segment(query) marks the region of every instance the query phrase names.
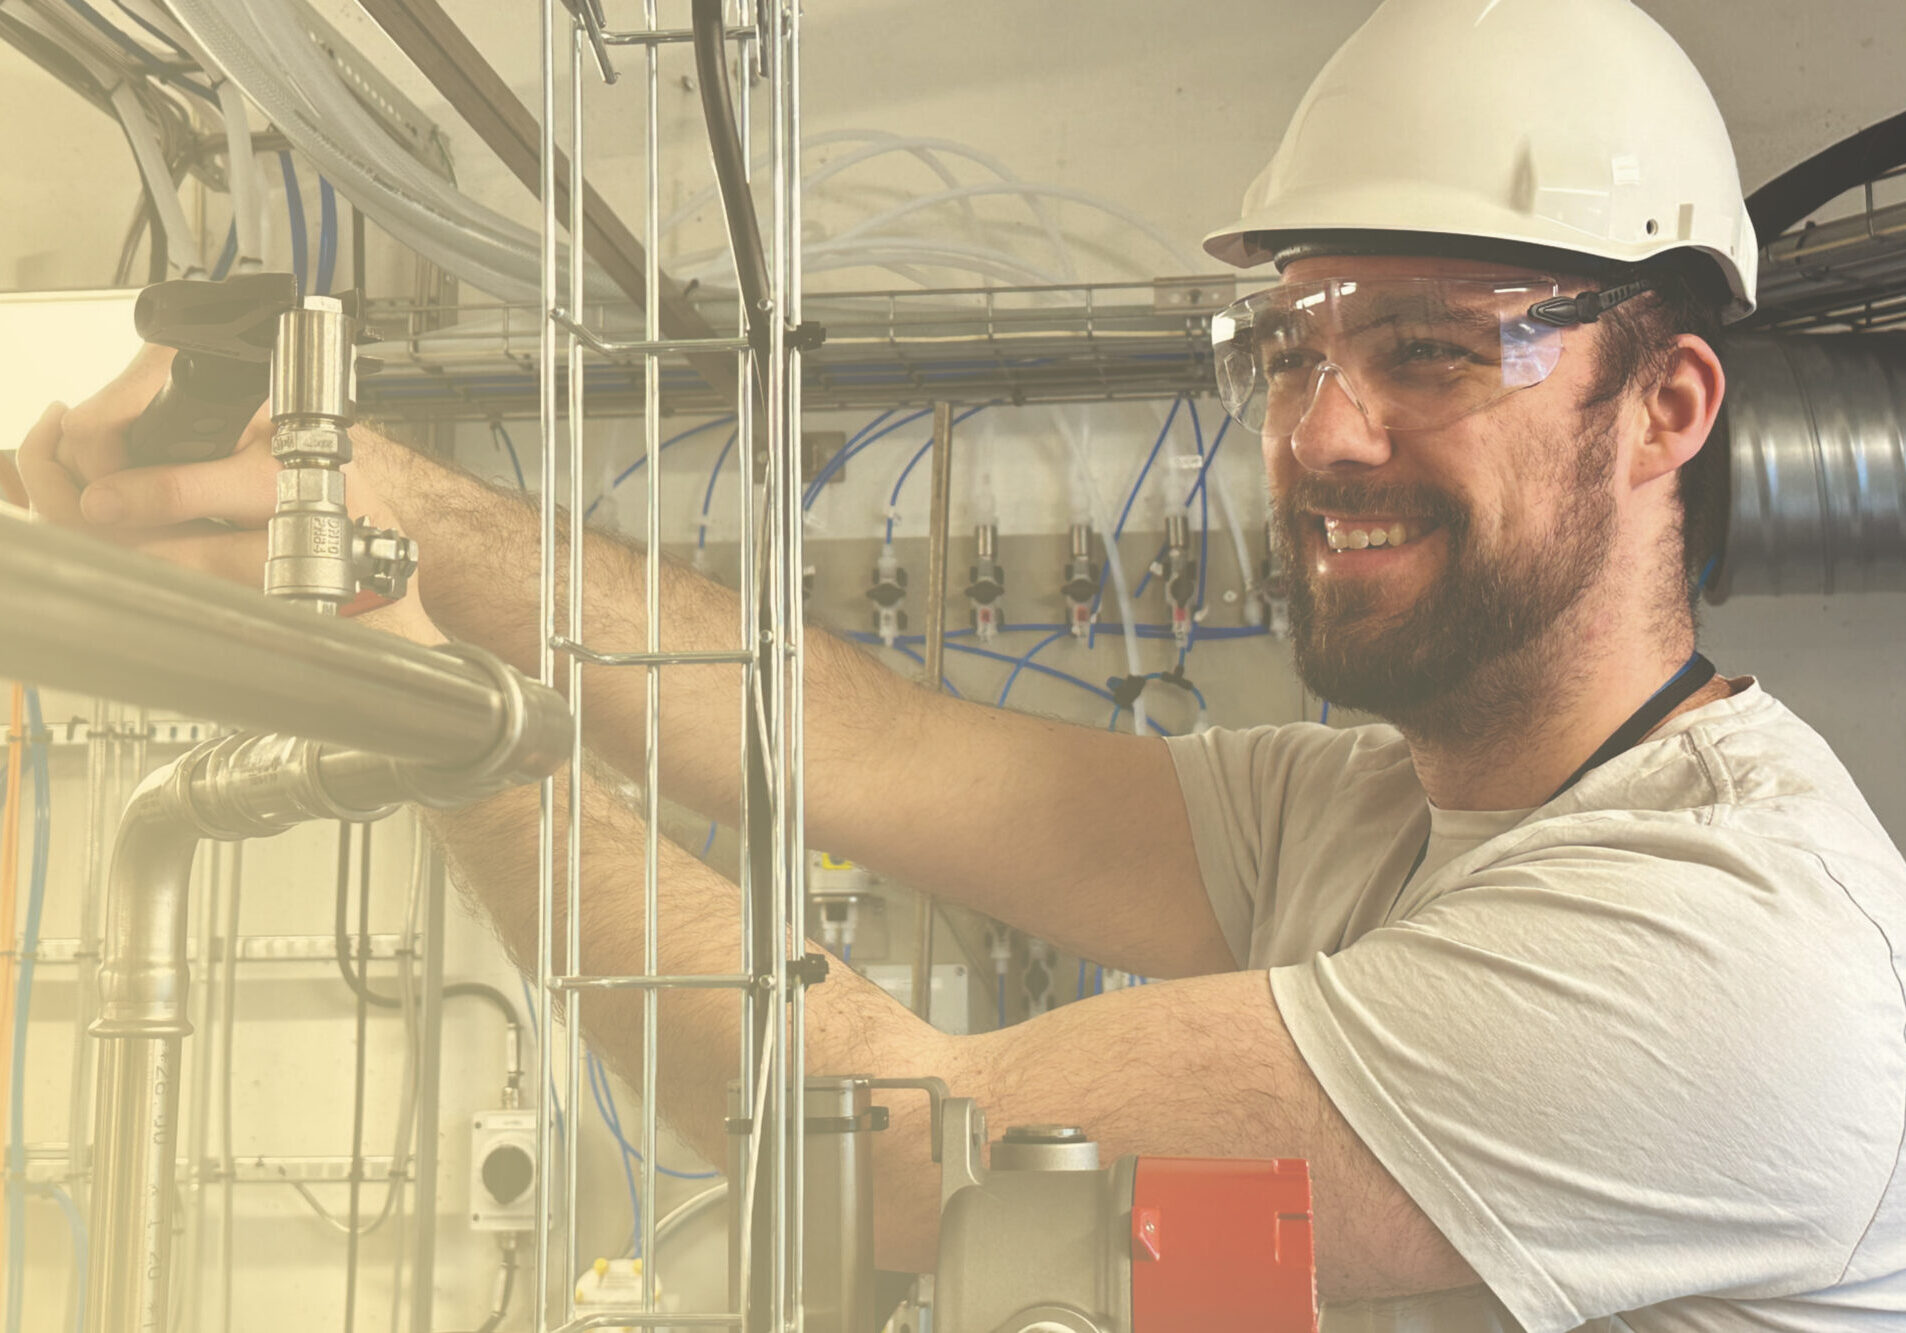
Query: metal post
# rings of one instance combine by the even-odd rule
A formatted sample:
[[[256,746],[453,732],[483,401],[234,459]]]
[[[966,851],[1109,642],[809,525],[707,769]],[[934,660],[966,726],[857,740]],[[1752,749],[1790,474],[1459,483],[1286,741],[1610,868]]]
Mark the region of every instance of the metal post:
[[[934,405],[929,541],[928,606],[926,633],[926,683],[930,689],[941,689],[944,674],[946,579],[950,533],[950,509],[952,442],[952,404],[940,401]],[[912,977],[912,1007],[917,1016],[931,1018],[931,964],[934,942],[935,907],[931,896],[921,891],[916,897],[915,944]]]
[[[660,358],[650,354],[643,361],[645,489],[645,649],[651,653],[661,653],[660,567],[662,494]],[[644,818],[648,835],[644,841],[644,940],[643,973],[651,977],[659,973],[660,704],[661,668],[653,666],[646,671],[644,710]],[[657,1142],[658,1138],[657,1093],[660,995],[652,990],[643,991],[642,1123],[642,1198],[646,1201],[641,1242],[644,1259],[641,1308],[647,1314],[657,1310],[658,1275],[655,1255]],[[659,48],[651,44],[645,51],[646,93],[645,116],[646,158],[644,203],[645,281],[650,292],[660,290],[659,246],[661,242]],[[660,303],[651,299],[645,309],[644,337],[653,342],[661,336]],[[658,29],[656,0],[644,0],[646,29]],[[579,134],[576,158],[582,157]]]
[[[543,0],[540,19],[542,70],[540,161],[540,196],[542,204],[541,311],[539,347],[539,417],[541,456],[539,563],[539,680],[553,688],[556,664],[551,640],[556,633],[556,503],[557,329],[550,312],[558,304],[556,156],[555,136],[557,63],[556,29],[558,0]],[[538,931],[536,952],[537,1042],[537,1224],[535,1245],[533,1327],[542,1328],[550,1308],[549,1235],[554,1198],[549,1172],[555,1143],[551,1099],[554,995],[549,987],[553,973],[555,866],[555,789],[553,776],[540,785],[538,844]],[[565,1290],[574,1275],[563,1276]]]
[[[417,1236],[411,1283],[411,1333],[433,1333],[435,1227],[437,1218],[438,1123],[441,1070],[447,874],[441,850],[433,845],[428,851],[427,896],[424,933],[420,1048],[419,1052],[417,1122],[420,1127],[416,1163],[415,1205]]]
[[[577,337],[572,332],[565,346],[568,398],[564,458],[568,471],[567,634],[573,641],[583,639],[583,517],[585,513],[585,365]],[[577,724],[568,758],[568,815],[565,854],[565,958],[568,973],[582,974],[581,949],[582,784],[583,780],[582,705],[582,661],[571,654],[566,660],[566,689]],[[583,161],[584,153],[583,61],[585,38],[581,23],[571,18],[568,47],[570,145],[568,191],[568,304],[581,315],[584,291]],[[580,1231],[577,1221],[580,1187],[581,1133],[573,1130],[565,1137],[564,1322],[573,1316],[573,1283],[580,1270]],[[580,1109],[583,1066],[582,995],[569,996],[566,1008],[566,1104]],[[645,291],[656,294],[660,287],[652,280]]]

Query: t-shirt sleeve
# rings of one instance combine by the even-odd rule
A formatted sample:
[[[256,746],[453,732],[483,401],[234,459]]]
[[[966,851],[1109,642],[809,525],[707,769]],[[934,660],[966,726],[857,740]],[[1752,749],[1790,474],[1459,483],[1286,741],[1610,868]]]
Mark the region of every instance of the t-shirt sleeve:
[[[1342,952],[1271,970],[1274,998],[1301,1053],[1349,1124],[1530,1333],[1547,1333],[1680,1296],[1761,1297],[1815,1291],[1840,1279],[1891,1178],[1906,1117],[1906,1071],[1900,1036],[1906,1015],[1887,940],[1810,853],[1697,826],[1686,818],[1626,814],[1608,818],[1605,845],[1529,846],[1471,874],[1409,918],[1373,931]]]
[[[1220,928],[1240,968],[1247,965],[1253,923],[1260,908],[1267,803],[1259,782],[1265,751],[1273,742],[1277,728],[1266,727],[1246,730],[1211,729],[1199,734],[1168,738],[1167,742],[1186,805],[1201,875]]]

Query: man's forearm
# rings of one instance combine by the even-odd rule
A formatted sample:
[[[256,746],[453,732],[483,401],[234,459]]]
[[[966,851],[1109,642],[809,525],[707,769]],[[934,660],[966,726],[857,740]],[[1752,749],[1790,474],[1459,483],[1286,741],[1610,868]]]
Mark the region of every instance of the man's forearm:
[[[536,792],[524,787],[463,810],[427,812],[426,818],[449,854],[457,882],[489,916],[516,965],[534,974],[538,939]],[[658,1006],[657,1108],[674,1130],[716,1166],[726,1166],[726,1087],[736,1075],[742,1014],[738,992],[688,989],[664,993]],[[955,1042],[927,1026],[851,969],[836,964],[823,984],[808,991],[808,1068],[813,1074],[910,1076],[948,1073]],[[592,774],[584,783],[581,972],[589,976],[640,973],[646,937],[643,878],[646,832],[639,818]],[[658,913],[659,968],[664,974],[731,973],[743,968],[738,890],[686,852],[661,839]],[[930,1157],[929,1121],[923,1099],[903,1096],[892,1104],[892,1125],[876,1142],[876,1161],[883,1182],[881,1262],[890,1267],[930,1267],[937,1216],[937,1176]],[[643,997],[631,989],[591,990],[580,996],[582,1025],[591,1047],[640,1092],[643,1072]],[[566,973],[564,902],[559,885],[552,941],[555,970]],[[564,792],[558,791],[557,862],[562,863]]]
[[[374,435],[360,432],[356,463],[419,545],[418,589],[430,618],[452,638],[480,644],[532,677],[540,671],[540,518],[533,499],[507,492]],[[664,673],[663,769],[670,795],[730,822],[737,802],[741,669],[711,666]],[[598,533],[585,538],[585,619],[580,641],[599,651],[641,651],[647,646],[646,581],[650,563],[641,552]],[[741,607],[734,593],[662,559],[655,562],[669,651],[732,651],[742,643]],[[645,669],[584,667],[590,745],[625,771],[639,771],[645,743]],[[558,624],[567,628],[567,514],[559,517],[557,572]]]
[[[806,690],[804,799],[810,840],[914,887],[977,909],[1075,951],[1154,977],[1228,968],[1233,963],[1205,898],[1174,772],[1160,744],[961,702],[903,680],[848,643],[803,626]],[[450,636],[486,646],[531,675],[540,670],[539,515],[531,502],[364,432],[356,465],[420,546],[419,594],[431,618]],[[647,648],[647,576],[657,575],[664,651],[730,651],[744,644],[743,609],[735,594],[677,564],[653,558],[602,533],[584,538],[585,618],[580,640],[599,651],[639,651]],[[742,676],[741,667],[694,665],[662,670],[659,749],[663,792],[714,819],[735,824],[741,778]],[[581,720],[591,748],[625,773],[641,773],[645,757],[646,669],[585,667]],[[567,523],[559,531],[558,605],[565,605]]]

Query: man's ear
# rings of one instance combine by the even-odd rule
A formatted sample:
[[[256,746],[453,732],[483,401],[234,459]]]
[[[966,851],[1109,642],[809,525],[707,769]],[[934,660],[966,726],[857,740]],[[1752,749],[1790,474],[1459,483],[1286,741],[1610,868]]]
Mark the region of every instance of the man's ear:
[[[1725,392],[1726,376],[1718,355],[1707,341],[1694,335],[1678,336],[1665,373],[1643,396],[1639,406],[1645,418],[1645,432],[1636,449],[1631,468],[1630,484],[1639,487],[1674,472],[1697,454],[1712,432]]]

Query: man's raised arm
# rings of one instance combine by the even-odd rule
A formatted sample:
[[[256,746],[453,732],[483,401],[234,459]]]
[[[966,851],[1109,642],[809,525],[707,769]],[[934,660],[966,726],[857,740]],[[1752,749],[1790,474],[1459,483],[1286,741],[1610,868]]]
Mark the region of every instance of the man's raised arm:
[[[814,844],[1110,964],[1159,977],[1228,970],[1235,965],[1206,899],[1177,782],[1162,742],[1060,724],[961,702],[907,683],[838,638],[808,630],[806,739],[808,835]],[[126,469],[123,433],[163,382],[171,353],[148,347],[117,380],[69,412],[50,411],[21,446],[18,465],[35,509],[48,518],[147,546],[158,553],[259,587],[263,525],[273,506],[276,472],[262,415],[231,458],[179,466]],[[417,595],[446,634],[490,648],[530,675],[538,672],[538,517],[532,503],[358,427],[348,497],[353,513],[402,526],[421,547]],[[740,668],[681,665],[663,670],[661,755],[664,792],[716,819],[734,822],[739,786]],[[646,643],[644,555],[625,543],[588,535],[584,643],[601,651],[640,650]],[[743,615],[735,594],[678,566],[659,561],[665,650],[732,650],[741,646]],[[645,672],[634,668],[588,668],[584,727],[591,747],[625,771],[639,771],[644,748]],[[203,519],[222,519],[246,531],[209,531]]]
[[[1226,970],[1234,965],[1204,896],[1179,787],[1163,743],[969,704],[905,681],[841,638],[810,628],[806,634],[807,834],[815,845],[1099,959],[1157,977]],[[427,613],[448,635],[487,646],[532,675],[536,669],[538,515],[530,502],[361,430],[357,468],[421,546],[420,588]],[[713,818],[734,823],[739,787],[741,668],[728,666],[663,667],[660,754],[664,792]],[[646,556],[630,544],[593,531],[585,534],[584,643],[597,651],[638,652],[646,646]],[[674,562],[658,560],[664,651],[731,650],[741,646],[743,612],[736,594]],[[645,668],[584,667],[584,725],[591,747],[624,772],[640,773],[645,746]]]

